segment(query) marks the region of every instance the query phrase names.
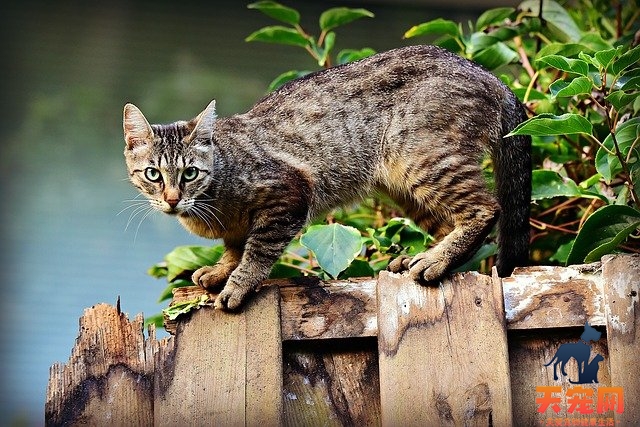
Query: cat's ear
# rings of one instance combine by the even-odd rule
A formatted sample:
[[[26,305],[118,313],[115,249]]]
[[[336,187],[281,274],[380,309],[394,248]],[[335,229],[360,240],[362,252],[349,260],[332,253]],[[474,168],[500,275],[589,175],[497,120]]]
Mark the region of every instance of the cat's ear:
[[[143,114],[137,107],[130,103],[127,103],[124,108],[123,117],[123,127],[125,140],[127,149],[131,150],[137,147],[148,143],[153,140],[153,130]]]
[[[189,141],[193,141],[197,139],[208,141],[212,139],[215,122],[217,117],[215,108],[216,104],[215,100],[212,100],[208,105],[194,120],[196,123],[193,130],[187,139]]]

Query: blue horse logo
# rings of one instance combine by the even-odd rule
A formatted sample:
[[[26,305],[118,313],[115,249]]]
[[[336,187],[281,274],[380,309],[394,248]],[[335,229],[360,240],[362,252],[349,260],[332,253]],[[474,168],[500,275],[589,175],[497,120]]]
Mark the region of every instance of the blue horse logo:
[[[599,368],[599,362],[604,360],[603,355],[597,354],[590,361],[591,353],[590,341],[596,342],[600,339],[601,333],[592,327],[586,322],[579,342],[563,344],[559,347],[554,356],[545,366],[553,364],[554,376],[554,380],[558,380],[558,364],[560,372],[563,376],[567,376],[565,367],[571,358],[575,359],[578,365],[578,381],[568,380],[574,384],[583,384],[598,383],[597,375]]]

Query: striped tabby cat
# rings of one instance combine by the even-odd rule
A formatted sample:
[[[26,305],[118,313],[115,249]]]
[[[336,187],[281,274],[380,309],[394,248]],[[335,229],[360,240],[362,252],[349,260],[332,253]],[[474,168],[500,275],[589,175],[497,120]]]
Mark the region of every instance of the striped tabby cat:
[[[394,272],[407,271],[410,277],[423,283],[434,282],[474,253],[497,221],[499,239],[498,273],[503,277],[528,260],[531,167],[529,137],[502,138],[527,116],[513,93],[494,76],[477,65],[434,46],[412,46],[388,51],[356,62],[313,73],[289,83],[262,99],[246,113],[217,119],[214,100],[195,119],[162,125],[150,125],[140,110],[130,103],[124,107],[125,156],[131,182],[147,197],[154,208],[175,216],[187,230],[209,239],[223,238],[226,250],[218,264],[201,268],[193,274],[193,282],[209,290],[223,286],[214,304],[216,308],[236,310],[269,274],[272,264],[308,220],[338,206],[354,202],[375,190],[388,194],[421,227],[443,237],[435,247],[412,258],[399,257],[388,266]],[[488,188],[480,165],[484,154],[489,153],[494,163],[495,195]]]

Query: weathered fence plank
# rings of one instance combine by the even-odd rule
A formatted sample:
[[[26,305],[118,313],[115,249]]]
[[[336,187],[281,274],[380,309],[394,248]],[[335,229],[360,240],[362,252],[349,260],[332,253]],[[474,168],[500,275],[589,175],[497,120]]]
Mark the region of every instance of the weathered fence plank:
[[[80,332],[67,365],[57,363],[51,368],[45,408],[45,423],[50,426],[78,426],[82,425],[99,426],[103,425],[124,426],[132,425],[153,426],[153,398],[154,352],[158,347],[146,344],[143,333],[143,318],[139,314],[131,323],[118,308],[105,304],[99,304],[86,310],[80,320]],[[149,341],[157,342],[152,334]]]
[[[380,406],[377,353],[375,340],[370,338],[350,340],[291,341],[284,344],[284,386],[285,426],[378,426],[380,422]]]
[[[507,426],[512,425],[510,383],[502,290],[498,279],[471,273],[453,275],[436,287],[419,286],[401,275],[381,272],[378,284],[378,337],[382,426],[462,425]]]
[[[252,300],[241,313],[232,314],[216,310],[207,309],[197,310],[188,321],[179,323],[176,335],[175,354],[166,361],[157,382],[155,402],[155,425],[188,425],[195,420],[226,426],[265,425],[280,425],[282,413],[282,358],[278,298],[277,289],[265,289]]]
[[[640,353],[640,254],[622,257],[614,257],[608,256],[603,259],[603,271],[604,289],[607,317],[607,336],[611,376],[611,385],[615,387],[622,387],[625,398],[624,409],[622,413],[616,411],[614,415],[617,425],[640,426],[640,405],[638,401],[640,394],[640,370],[637,365]]]

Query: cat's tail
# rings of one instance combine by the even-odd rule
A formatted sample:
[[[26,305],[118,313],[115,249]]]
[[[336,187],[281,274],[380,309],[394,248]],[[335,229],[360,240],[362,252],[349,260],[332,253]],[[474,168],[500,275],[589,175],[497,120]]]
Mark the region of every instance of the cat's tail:
[[[496,183],[497,195],[501,210],[498,222],[498,241],[499,251],[496,266],[499,277],[509,276],[516,266],[524,266],[528,264],[529,255],[530,228],[529,223],[531,195],[531,177],[532,173],[531,158],[531,140],[529,136],[518,136],[503,138],[497,145],[497,149],[494,156],[494,174]],[[508,95],[504,102],[502,118],[502,136],[506,135],[514,129],[518,124],[527,119],[526,113],[523,106],[512,92],[507,91]]]

